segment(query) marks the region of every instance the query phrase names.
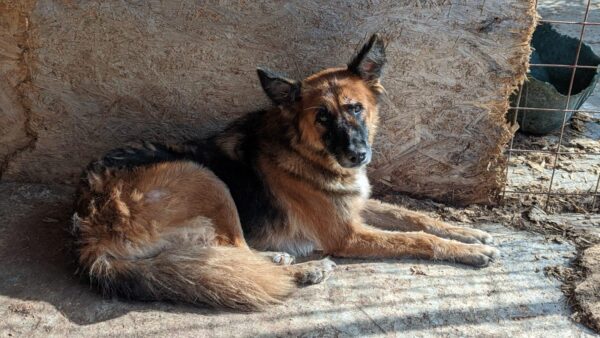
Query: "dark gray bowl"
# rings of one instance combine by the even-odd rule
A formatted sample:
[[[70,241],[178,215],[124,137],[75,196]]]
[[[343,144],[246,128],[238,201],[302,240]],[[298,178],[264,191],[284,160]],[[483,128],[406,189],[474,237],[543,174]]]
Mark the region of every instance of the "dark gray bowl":
[[[513,94],[511,101],[512,106],[539,108],[561,109],[570,109],[575,110],[580,108],[593,91],[600,76],[598,65],[600,64],[600,57],[594,54],[590,47],[583,44],[580,53],[578,64],[598,67],[594,69],[577,69],[571,93],[571,97],[567,108],[567,96],[572,73],[572,68],[556,67],[532,67],[523,86],[520,102],[517,105],[518,93]],[[570,65],[574,64],[579,40],[556,32],[550,24],[545,23],[537,27],[532,39],[532,46],[534,50],[530,58],[530,63],[543,64],[555,64]],[[572,112],[520,110],[517,116],[517,120],[520,126],[520,131],[536,134],[546,134],[560,128],[566,113],[566,122],[571,118]],[[510,110],[507,118],[512,121],[514,117],[514,110]]]

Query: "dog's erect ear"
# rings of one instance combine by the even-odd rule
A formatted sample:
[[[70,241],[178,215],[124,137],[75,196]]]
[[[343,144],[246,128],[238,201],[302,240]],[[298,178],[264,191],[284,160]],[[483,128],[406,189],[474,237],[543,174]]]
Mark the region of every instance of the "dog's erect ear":
[[[385,47],[385,43],[381,35],[376,33],[377,34],[372,35],[368,42],[364,45],[360,51],[348,65],[348,70],[361,77],[366,81],[372,81],[377,80],[381,77],[383,68],[386,62]]]
[[[258,68],[257,72],[263,89],[270,99],[277,105],[289,105],[301,99],[301,83],[290,79],[263,68]]]

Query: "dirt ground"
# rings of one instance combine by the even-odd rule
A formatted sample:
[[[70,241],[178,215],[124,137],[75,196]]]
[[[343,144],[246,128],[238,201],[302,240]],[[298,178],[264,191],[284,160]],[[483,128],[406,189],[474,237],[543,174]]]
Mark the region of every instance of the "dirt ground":
[[[565,237],[539,231],[535,233],[504,225],[526,217],[482,209],[455,209],[431,202],[414,200],[400,196],[387,196],[388,201],[399,202],[458,223],[486,230],[494,236],[496,246],[501,250],[501,258],[488,268],[478,269],[446,263],[412,260],[374,260],[366,261],[334,259],[338,265],[333,276],[321,284],[300,289],[291,299],[264,312],[248,314],[223,312],[197,307],[161,302],[145,303],[103,298],[74,276],[75,268],[69,264],[66,235],[73,189],[62,185],[53,186],[10,183],[1,183],[0,188],[0,288],[0,335],[15,337],[80,336],[166,336],[315,337],[360,336],[523,336],[536,337],[559,336],[592,336],[593,332],[578,323],[568,304],[569,299],[562,291],[562,278],[577,254],[577,246]],[[581,222],[599,224],[596,216]]]

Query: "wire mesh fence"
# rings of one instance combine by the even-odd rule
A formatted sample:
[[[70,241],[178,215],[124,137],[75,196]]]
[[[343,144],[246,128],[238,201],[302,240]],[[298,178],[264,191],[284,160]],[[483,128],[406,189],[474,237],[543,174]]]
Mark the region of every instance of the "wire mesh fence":
[[[593,6],[593,0],[587,0],[582,16],[570,18],[566,20],[542,19],[539,23],[553,26],[562,25],[579,25],[578,42],[575,46],[573,63],[553,62],[546,62],[531,58],[530,69],[557,69],[569,71],[568,84],[564,89],[564,106],[555,107],[524,105],[529,94],[525,84],[520,87],[511,104],[508,115],[514,127],[527,113],[561,114],[562,122],[559,129],[549,136],[543,137],[528,136],[520,133],[514,134],[506,151],[507,164],[505,188],[502,195],[504,200],[518,199],[528,196],[547,209],[567,199],[576,205],[577,211],[590,212],[597,212],[600,206],[599,188],[600,184],[600,149],[587,147],[573,148],[571,142],[570,117],[575,113],[591,115],[600,114],[600,108],[586,109],[572,109],[573,101],[579,99],[575,96],[579,90],[576,80],[583,70],[596,71],[597,65],[582,64],[580,59],[588,31],[592,28],[600,28],[600,22],[591,21],[590,12],[600,5]],[[585,172],[579,177],[572,177],[562,169],[571,165],[580,163],[590,166],[591,170]],[[518,167],[525,161],[530,164],[533,174],[519,176]],[[539,161],[527,161],[533,157]],[[573,184],[572,180],[577,180],[580,184]]]

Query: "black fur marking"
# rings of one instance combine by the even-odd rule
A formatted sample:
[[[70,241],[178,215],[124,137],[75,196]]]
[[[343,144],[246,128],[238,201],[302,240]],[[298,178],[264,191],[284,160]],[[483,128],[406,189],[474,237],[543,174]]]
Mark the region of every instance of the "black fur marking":
[[[345,118],[342,112],[337,118],[331,119],[322,124],[326,127],[326,131],[323,135],[322,138],[329,153],[335,157],[340,161],[345,157],[347,157],[349,153],[358,149],[368,149],[368,130],[364,118],[360,115],[356,115],[353,117],[356,123],[352,123]]]
[[[270,70],[258,68],[257,71],[262,87],[269,98],[277,105],[289,105],[300,100],[301,98],[301,83],[287,78],[284,76],[271,71]]]
[[[144,142],[140,145],[114,149],[110,151],[103,157],[100,160],[92,162],[86,170],[99,173],[106,169],[131,169],[140,166],[181,159],[183,156],[167,146],[161,144]]]
[[[277,206],[274,197],[269,190],[262,174],[258,172],[255,165],[257,160],[257,141],[252,134],[245,134],[246,139],[241,141],[241,153],[243,157],[239,160],[233,160],[220,150],[213,139],[209,139],[204,145],[208,151],[209,157],[199,158],[195,156],[194,161],[202,164],[210,169],[228,186],[237,208],[246,240],[251,243],[255,238],[259,238],[274,230],[270,226],[283,224],[283,214]]]

